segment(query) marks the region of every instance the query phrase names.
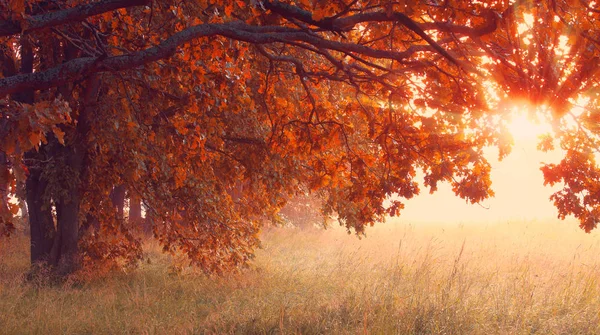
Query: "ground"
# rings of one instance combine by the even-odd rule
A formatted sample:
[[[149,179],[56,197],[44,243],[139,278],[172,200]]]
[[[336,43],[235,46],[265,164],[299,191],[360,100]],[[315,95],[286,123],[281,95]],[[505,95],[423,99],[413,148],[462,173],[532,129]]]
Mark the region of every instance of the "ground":
[[[78,285],[40,286],[23,280],[29,265],[25,238],[16,238],[11,242],[0,239],[0,328],[4,334],[38,333],[43,334],[109,334],[228,333],[251,334],[287,333],[456,334],[600,334],[600,233],[586,234],[578,229],[575,222],[539,222],[531,221],[470,224],[413,224],[394,219],[367,230],[367,237],[359,239],[340,228],[326,230],[273,229],[263,233],[263,248],[257,252],[255,261],[243,273],[211,278],[183,265],[182,258],[160,254],[158,245],[147,243],[148,258],[136,271],[115,273]]]

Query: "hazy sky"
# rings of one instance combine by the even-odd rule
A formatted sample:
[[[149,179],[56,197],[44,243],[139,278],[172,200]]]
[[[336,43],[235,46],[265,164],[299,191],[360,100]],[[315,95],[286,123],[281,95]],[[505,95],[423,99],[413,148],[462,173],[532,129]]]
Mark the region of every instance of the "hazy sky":
[[[511,154],[501,162],[497,162],[497,149],[490,149],[488,158],[492,166],[492,186],[496,196],[485,201],[480,205],[471,205],[454,195],[449,184],[440,185],[438,191],[431,196],[427,190],[423,189],[421,195],[405,202],[406,207],[401,216],[400,220],[419,221],[469,222],[476,221],[503,221],[511,219],[539,219],[556,218],[557,212],[548,197],[561,186],[549,187],[543,185],[543,176],[540,170],[541,162],[554,163],[559,162],[562,157],[559,152],[544,153],[536,150],[537,130],[528,131],[530,127],[536,127],[525,123],[521,125],[523,131],[515,135],[515,145]]]

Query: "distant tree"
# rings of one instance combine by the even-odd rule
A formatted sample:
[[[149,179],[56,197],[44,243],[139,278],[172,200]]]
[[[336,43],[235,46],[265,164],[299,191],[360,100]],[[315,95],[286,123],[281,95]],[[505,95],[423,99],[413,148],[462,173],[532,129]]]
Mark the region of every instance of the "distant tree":
[[[188,254],[192,262],[208,271],[223,271],[247,262],[257,244],[260,219],[275,214],[299,188],[322,191],[325,212],[335,213],[342,224],[358,232],[388,215],[399,215],[405,200],[421,191],[415,176],[419,169],[425,173],[424,186],[434,193],[439,182],[449,182],[457,195],[474,204],[492,195],[489,165],[481,149],[498,145],[501,158],[511,151],[501,100],[521,98],[540,106],[534,113],[552,120],[556,132],[542,140],[541,149],[549,149],[557,140],[568,154],[560,164],[543,166],[546,183],[564,183],[565,187],[552,197],[562,217],[573,213],[587,231],[595,227],[600,209],[599,175],[594,156],[598,142],[597,126],[599,13],[594,3],[579,0],[466,2],[438,1],[184,1],[112,0],[80,1],[4,0],[0,2],[0,197],[0,233],[10,232],[16,208],[8,199],[20,183],[25,183],[31,235],[31,262],[49,264],[59,275],[71,273],[84,263],[125,259],[133,262],[140,257],[139,223],[125,221],[121,197],[112,191],[122,186],[131,200],[142,202],[153,233],[167,251],[180,250]],[[575,116],[569,108],[583,97],[589,99],[585,111]],[[400,199],[384,205],[391,194]]]

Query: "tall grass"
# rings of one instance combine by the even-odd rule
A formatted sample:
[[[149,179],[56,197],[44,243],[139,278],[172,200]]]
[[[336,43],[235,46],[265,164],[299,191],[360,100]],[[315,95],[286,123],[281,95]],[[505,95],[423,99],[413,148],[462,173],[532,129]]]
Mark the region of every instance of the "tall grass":
[[[181,264],[181,259],[160,254],[155,244],[148,243],[148,261],[132,273],[118,273],[77,286],[38,286],[22,280],[27,268],[26,242],[21,240],[0,244],[0,334],[32,333],[103,334],[239,333],[244,334],[295,333],[310,334],[326,333],[419,334],[600,334],[600,233],[585,234],[572,222],[520,222],[452,225],[430,224],[413,225],[399,222],[388,222],[367,230],[368,236],[360,240],[341,229],[322,231],[304,231],[289,229],[275,229],[263,233],[263,247],[250,267],[241,273],[224,277],[208,277],[185,267],[175,271],[173,264]]]

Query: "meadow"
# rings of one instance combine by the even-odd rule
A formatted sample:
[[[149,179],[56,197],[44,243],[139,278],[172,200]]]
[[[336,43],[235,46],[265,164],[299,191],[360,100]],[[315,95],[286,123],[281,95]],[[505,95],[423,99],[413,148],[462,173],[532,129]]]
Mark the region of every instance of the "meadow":
[[[115,273],[78,285],[40,286],[23,280],[29,265],[26,239],[0,240],[0,333],[5,334],[305,334],[589,334],[600,334],[600,233],[584,234],[575,222],[539,221],[519,221],[473,224],[412,224],[393,219],[367,230],[367,236],[360,239],[337,227],[328,230],[270,229],[262,233],[263,244],[249,268],[240,273],[223,276],[207,276],[186,266],[182,258],[161,254],[156,243],[147,243],[147,258],[135,271]]]

